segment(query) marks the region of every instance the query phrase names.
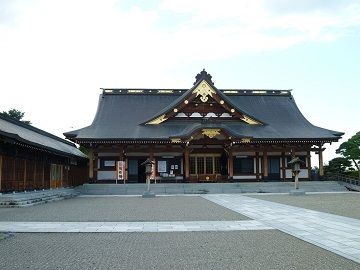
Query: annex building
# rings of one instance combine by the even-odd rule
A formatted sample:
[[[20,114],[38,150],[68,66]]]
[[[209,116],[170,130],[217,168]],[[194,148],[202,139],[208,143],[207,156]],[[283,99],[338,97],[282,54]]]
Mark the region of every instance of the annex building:
[[[84,128],[64,133],[67,138],[89,149],[90,153],[89,177],[95,182],[108,181],[145,182],[145,168],[141,165],[148,157],[155,161],[153,176],[156,181],[171,182],[209,182],[287,180],[292,179],[292,172],[288,163],[294,154],[304,162],[301,169],[300,178],[311,179],[311,153],[319,154],[319,175],[323,175],[322,156],[324,144],[338,141],[343,133],[314,126],[302,115],[295,102],[290,90],[217,89],[212,80],[212,76],[204,70],[197,75],[194,85],[189,89],[102,89],[96,114],[92,124]]]
[[[88,161],[87,156],[80,151],[74,144],[58,137],[54,135],[12,118],[0,115],[0,192],[27,191],[54,188],[74,186],[82,184],[88,181],[87,170],[87,165]]]

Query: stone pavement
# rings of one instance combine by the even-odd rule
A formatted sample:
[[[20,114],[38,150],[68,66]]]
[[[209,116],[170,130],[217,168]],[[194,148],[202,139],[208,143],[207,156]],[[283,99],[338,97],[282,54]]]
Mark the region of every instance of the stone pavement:
[[[9,270],[53,270],[57,269],[66,270],[107,270],[111,269],[138,270],[152,270],[186,269],[197,270],[223,269],[260,270],[288,270],[292,269],[311,270],[352,270],[359,269],[359,264],[353,261],[277,230],[247,231],[174,232],[122,233],[17,233],[0,242],[0,269]]]
[[[208,221],[191,219],[187,221],[181,221],[179,214],[175,215],[176,219],[158,222],[159,218],[146,221],[134,220],[129,220],[106,222],[102,219],[94,220],[95,222],[67,220],[55,222],[40,222],[36,219],[31,222],[23,221],[5,220],[0,223],[0,232],[40,232],[44,233],[55,232],[84,232],[156,232],[211,232],[215,233],[223,232],[253,230],[267,230],[276,229],[354,261],[360,264],[360,220],[277,203],[271,202],[236,194],[208,194],[201,196],[204,200],[197,196],[192,198],[215,203],[216,207],[222,206],[248,217],[255,220],[216,220]],[[198,213],[202,211],[208,211],[213,212],[215,208],[208,204],[205,208],[198,209],[188,208]],[[156,199],[148,199],[147,204],[164,203],[159,195]],[[167,202],[173,201],[175,206],[179,203],[177,196]],[[170,209],[174,210],[173,205],[166,204]],[[184,210],[184,202],[179,205]],[[160,210],[155,206],[156,213]],[[185,201],[191,201],[190,196]],[[143,217],[144,213],[138,213]]]
[[[254,230],[268,230],[272,228],[254,220],[247,221],[200,221],[166,222],[0,222],[0,232],[10,232],[33,233],[41,232],[42,233],[69,233],[71,232],[92,233],[127,232],[180,232],[203,231],[231,231]]]
[[[323,248],[356,262],[360,263],[360,220],[339,216],[287,205],[261,200],[240,195],[216,194],[210,195],[202,195],[202,197],[237,212],[247,216],[286,233]]]

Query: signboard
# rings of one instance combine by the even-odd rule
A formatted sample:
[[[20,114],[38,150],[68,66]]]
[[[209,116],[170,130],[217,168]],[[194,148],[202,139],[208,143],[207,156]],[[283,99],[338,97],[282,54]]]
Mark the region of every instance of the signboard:
[[[113,160],[105,160],[104,163],[104,167],[114,167],[115,165],[115,161]]]
[[[124,177],[123,167],[124,163],[121,159],[120,161],[117,161],[117,164],[116,169],[117,167],[116,174],[117,180],[122,180]]]
[[[167,172],[167,161],[158,161],[157,164],[157,170],[160,174],[161,173]]]

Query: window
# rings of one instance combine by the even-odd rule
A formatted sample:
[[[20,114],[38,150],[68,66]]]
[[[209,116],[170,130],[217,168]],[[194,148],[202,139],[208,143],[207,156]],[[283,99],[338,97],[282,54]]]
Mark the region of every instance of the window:
[[[238,157],[234,159],[234,174],[254,174],[254,162],[253,157]]]
[[[201,155],[197,156],[190,156],[190,171],[189,169],[190,174],[216,174],[220,173],[220,157],[216,157],[209,155]]]
[[[212,174],[213,172],[213,157],[206,157],[206,174]]]
[[[116,161],[115,158],[100,158],[100,169],[103,170],[114,170],[116,169],[115,165]]]
[[[214,157],[214,164],[215,168],[214,166],[215,172],[214,170],[215,174],[220,174],[221,167],[220,162],[220,157]]]
[[[197,173],[200,174],[204,174],[204,170],[205,166],[204,161],[204,157],[197,157]]]

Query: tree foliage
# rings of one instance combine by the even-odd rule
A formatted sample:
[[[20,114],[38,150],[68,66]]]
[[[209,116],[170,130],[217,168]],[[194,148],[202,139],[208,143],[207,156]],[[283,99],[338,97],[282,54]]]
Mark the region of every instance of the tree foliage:
[[[336,151],[336,153],[341,154],[343,157],[352,162],[353,165],[355,166],[359,173],[359,178],[360,176],[360,168],[359,170],[360,164],[360,132],[358,132],[347,141],[341,144],[339,148]]]
[[[344,174],[348,172],[348,171],[352,169],[353,170],[351,167],[351,161],[343,157],[337,157],[329,161],[328,165],[324,166],[324,171],[325,175]]]
[[[31,122],[26,120],[22,120],[25,114],[25,113],[16,109],[10,109],[10,110],[6,112],[7,111],[0,112],[0,115],[10,117],[27,124],[31,125]]]

